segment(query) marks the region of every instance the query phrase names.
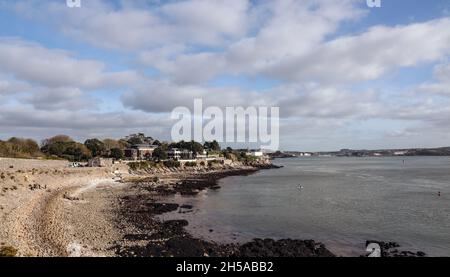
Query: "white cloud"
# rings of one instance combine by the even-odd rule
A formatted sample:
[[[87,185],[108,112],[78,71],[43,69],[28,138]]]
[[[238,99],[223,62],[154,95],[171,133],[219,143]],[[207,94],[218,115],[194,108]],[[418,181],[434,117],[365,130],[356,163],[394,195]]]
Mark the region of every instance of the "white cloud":
[[[220,88],[191,85],[180,85],[166,81],[150,82],[145,85],[123,95],[122,100],[125,106],[132,109],[156,113],[166,113],[178,106],[185,106],[192,109],[194,98],[202,98],[204,106],[216,106],[222,108],[229,106],[279,106],[282,118],[294,117],[340,119],[345,118],[363,118],[380,115],[384,110],[382,102],[376,93],[370,91],[364,92],[353,92],[348,90],[330,87],[325,87],[317,85],[284,85],[264,91],[251,91],[234,88]]]
[[[361,8],[358,1],[350,0],[335,2],[325,0],[315,1],[298,1],[292,0],[251,2],[242,0],[228,1],[220,0],[208,1],[198,0],[151,4],[123,4],[118,7],[105,1],[90,1],[81,9],[67,9],[62,3],[52,2],[38,9],[32,4],[20,2],[12,7],[29,17],[51,22],[64,33],[98,46],[128,51],[138,50],[137,56],[141,63],[158,69],[164,77],[181,84],[193,84],[204,83],[221,74],[263,76],[290,82],[314,81],[324,83],[346,83],[377,79],[397,68],[415,66],[428,62],[436,62],[450,52],[450,19],[446,18],[420,23],[392,27],[384,26],[375,26],[356,35],[336,37],[331,39],[343,22],[360,20],[367,11]],[[103,71],[100,65],[94,63],[89,66],[96,71]],[[94,81],[88,79],[83,81],[91,85]],[[212,46],[214,51],[210,50],[204,46]]]
[[[450,64],[438,64],[434,70],[434,74],[435,82],[429,82],[419,85],[415,90],[420,93],[435,94],[445,96],[450,96]]]
[[[190,53],[187,48],[179,47],[175,49],[165,48],[162,56],[161,49],[144,53],[139,57],[141,62],[156,68],[173,80],[180,83],[201,83],[223,74],[263,76],[289,82],[351,83],[377,79],[399,68],[417,66],[427,63],[438,61],[450,53],[450,19],[445,18],[401,26],[376,26],[355,35],[337,37],[327,41],[328,36],[332,35],[344,21],[357,20],[364,13],[353,6],[353,1],[332,4],[322,1],[316,2],[278,1],[255,6],[248,12],[249,22],[258,22],[258,27],[253,30],[253,35],[244,36],[231,43],[223,45],[223,50],[210,52]]]
[[[169,17],[169,25],[176,27],[171,30],[177,38],[182,38],[186,42],[208,45],[216,45],[223,42],[227,39],[234,38],[245,35],[247,30],[247,20],[246,16],[247,10],[250,6],[248,0],[195,0],[189,1],[170,3],[161,7],[161,11],[163,15]]]
[[[220,107],[233,106],[241,106],[256,105],[264,103],[259,93],[255,92],[244,91],[234,88],[221,88],[207,87],[192,85],[179,85],[166,81],[150,81],[132,91],[125,93],[122,98],[124,105],[129,108],[149,112],[160,113],[169,112],[177,106],[183,106],[192,107],[195,98],[201,98],[205,106],[216,106]]]
[[[98,61],[77,59],[72,56],[69,52],[57,49],[49,49],[35,43],[26,42],[18,39],[3,39],[0,39],[0,72],[14,76],[15,78],[39,85],[50,87],[74,87],[92,89],[103,87],[108,87],[121,86],[126,84],[130,84],[138,79],[137,75],[131,71],[119,72],[106,72],[106,65]]]
[[[405,26],[389,27],[379,26],[371,28],[366,32],[356,36],[341,37],[319,45],[312,51],[299,56],[286,58],[276,65],[263,70],[268,75],[287,80],[296,81],[312,80],[320,82],[354,82],[377,79],[390,71],[400,67],[407,67],[416,66],[422,63],[437,61],[450,53],[450,19],[444,18],[423,23],[413,24]]]
[[[75,111],[88,110],[92,110],[99,107],[99,100],[95,99],[91,97],[86,93],[77,88],[39,88],[29,94],[22,99],[23,102],[33,105],[34,108],[41,110],[51,111],[60,110],[68,110]]]
[[[170,130],[170,121],[166,115],[148,117],[148,114],[137,112],[115,112],[105,113],[92,111],[88,112],[69,111],[65,110],[51,111],[36,110],[29,106],[25,105],[10,105],[2,108],[0,115],[0,132],[2,136],[11,135],[21,135],[18,133],[24,131],[24,136],[28,137],[43,138],[62,133],[76,136],[84,139],[87,137],[122,137],[129,132],[135,132],[145,130],[150,131],[154,134],[167,134]]]
[[[284,59],[289,59],[309,52],[318,46],[324,40],[326,36],[332,34],[342,22],[359,18],[362,14],[361,10],[355,7],[355,1],[342,1],[338,2],[322,1],[277,1],[273,2],[266,2],[264,5],[256,7],[256,16],[260,25],[255,35],[243,38],[230,46],[227,55],[227,59],[232,70],[242,71],[250,75],[254,71],[259,72],[266,68],[277,64]]]
[[[19,82],[15,80],[12,80],[6,76],[0,74],[0,95],[5,96],[11,96],[25,91],[31,89],[30,85],[24,82]]]
[[[225,69],[226,63],[222,55],[218,55],[213,53],[181,54],[177,55],[173,58],[169,57],[172,53],[165,57],[165,49],[157,49],[159,50],[143,52],[140,56],[140,62],[155,67],[172,81],[181,84],[199,84],[209,81],[219,74]]]
[[[276,100],[275,104],[280,107],[282,117],[301,117],[333,120],[346,118],[361,119],[381,115],[385,110],[383,107],[382,101],[375,92],[371,91],[362,92],[358,91],[353,92],[342,88],[313,85],[303,86],[294,85],[290,86],[284,86],[277,88],[270,92]]]
[[[64,1],[43,3],[42,1],[34,2],[25,1],[14,4],[11,8],[17,12],[29,18],[36,19],[49,23],[64,33],[97,46],[122,50],[134,50],[151,48],[174,43],[182,43],[208,45],[217,45],[231,38],[245,34],[246,30],[246,12],[248,5],[248,0],[208,0],[176,1],[165,4],[148,3],[124,1],[120,4],[121,8],[115,7],[113,3],[107,1],[92,0],[83,2],[83,9],[67,9]]]
[[[186,46],[192,43],[188,38],[174,45],[172,41],[165,41],[169,44],[164,47],[143,51],[138,58],[143,64],[154,67],[177,83],[202,83],[222,74],[235,75],[258,75],[279,64],[284,60],[308,54],[312,51],[340,26],[338,25],[345,21],[358,19],[364,12],[354,6],[355,1],[344,1],[337,3],[332,3],[328,1],[287,1],[262,1],[247,8],[247,13],[240,13],[239,16],[247,19],[235,20],[248,23],[237,26],[244,31],[235,33],[240,36],[228,41],[224,41],[218,49],[211,52],[207,50],[191,53],[190,48]],[[191,1],[190,2],[176,3],[177,7],[184,5],[192,5]],[[184,32],[191,35],[196,32],[186,31]],[[218,6],[216,10],[223,10]],[[184,14],[193,15],[186,12]],[[204,17],[206,13],[199,17]]]

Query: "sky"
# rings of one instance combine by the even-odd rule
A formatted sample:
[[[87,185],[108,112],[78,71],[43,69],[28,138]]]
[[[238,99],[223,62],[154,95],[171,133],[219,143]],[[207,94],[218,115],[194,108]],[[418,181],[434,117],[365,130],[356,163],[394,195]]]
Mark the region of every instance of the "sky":
[[[345,148],[373,149],[450,146],[450,0],[382,0],[380,8],[369,8],[364,0],[215,0],[165,1],[149,0],[81,1],[81,8],[68,8],[65,0],[0,0],[0,140],[14,136],[34,138],[38,140],[58,134],[67,134],[78,140],[94,137],[103,138],[121,138],[130,133],[143,132],[152,137],[169,140],[173,123],[169,113],[177,106],[191,107],[195,98],[202,98],[205,106],[275,106],[280,108],[280,150],[329,151]]]

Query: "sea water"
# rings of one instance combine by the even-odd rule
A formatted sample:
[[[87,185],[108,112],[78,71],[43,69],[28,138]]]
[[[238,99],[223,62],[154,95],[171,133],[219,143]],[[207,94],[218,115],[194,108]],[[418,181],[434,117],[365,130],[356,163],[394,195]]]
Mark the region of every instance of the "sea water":
[[[209,190],[196,197],[178,197],[177,202],[194,205],[194,211],[172,216],[187,219],[190,223],[186,230],[201,238],[221,242],[240,242],[256,238],[275,238],[312,239],[322,242],[337,255],[354,256],[364,254],[366,240],[396,241],[406,250],[423,251],[431,256],[450,256],[450,157],[391,157],[357,158],[335,157],[300,158],[278,159],[273,162],[284,167],[280,169],[263,170],[249,176],[238,176],[228,177],[219,181],[220,190]]]

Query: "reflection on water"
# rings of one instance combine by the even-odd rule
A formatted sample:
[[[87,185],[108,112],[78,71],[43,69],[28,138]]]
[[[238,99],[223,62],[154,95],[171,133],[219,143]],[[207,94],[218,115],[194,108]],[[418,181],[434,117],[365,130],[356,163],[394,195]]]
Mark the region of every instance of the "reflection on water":
[[[286,166],[282,169],[264,170],[250,176],[238,176],[226,178],[220,181],[221,189],[216,191],[207,191],[197,198],[177,196],[176,201],[193,204],[195,208],[192,213],[169,215],[178,218],[186,218],[190,223],[188,230],[206,239],[229,242],[246,240],[257,237],[313,239],[324,242],[329,248],[342,255],[358,255],[363,253],[365,240],[372,239],[397,242],[409,250],[421,250],[430,255],[450,256],[450,157],[352,158],[327,158],[278,159],[274,163]],[[298,190],[300,184],[304,189]]]

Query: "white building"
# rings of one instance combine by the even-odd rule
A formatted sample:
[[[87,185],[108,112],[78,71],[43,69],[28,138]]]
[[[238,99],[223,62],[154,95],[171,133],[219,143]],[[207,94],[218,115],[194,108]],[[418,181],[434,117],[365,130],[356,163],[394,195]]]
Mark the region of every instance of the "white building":
[[[257,150],[253,151],[249,151],[245,154],[248,156],[259,157],[263,157],[264,155],[265,154],[261,151],[259,150],[255,151]]]
[[[192,151],[184,149],[172,148],[166,152],[169,159],[178,160],[182,160],[180,159],[187,160],[194,159],[194,155]]]

